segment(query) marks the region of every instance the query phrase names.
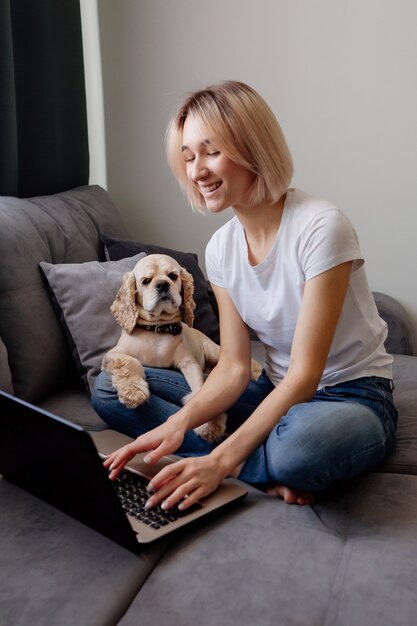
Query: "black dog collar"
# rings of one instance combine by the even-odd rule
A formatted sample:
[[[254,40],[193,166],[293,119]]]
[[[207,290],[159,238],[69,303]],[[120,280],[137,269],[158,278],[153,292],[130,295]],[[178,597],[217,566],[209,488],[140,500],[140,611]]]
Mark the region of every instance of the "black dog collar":
[[[168,323],[166,324],[157,325],[143,324],[137,324],[137,327],[156,333],[161,334],[166,334],[177,335],[181,334],[182,330],[182,325],[179,323]]]

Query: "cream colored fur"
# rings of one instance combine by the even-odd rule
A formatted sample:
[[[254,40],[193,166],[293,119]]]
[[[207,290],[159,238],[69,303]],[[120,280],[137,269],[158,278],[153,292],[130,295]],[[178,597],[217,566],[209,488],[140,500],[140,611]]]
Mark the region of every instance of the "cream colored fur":
[[[112,383],[118,394],[119,400],[129,408],[135,408],[149,398],[149,389],[145,378],[144,367],[175,368],[182,372],[191,390],[182,400],[186,402],[201,389],[204,381],[203,373],[213,368],[218,361],[220,354],[220,347],[197,329],[192,328],[195,304],[193,298],[193,277],[170,256],[155,254],[144,257],[138,262],[132,271],[124,275],[122,285],[111,308],[113,314],[116,320],[123,328],[117,345],[107,353],[103,359],[102,368],[111,375]],[[226,416],[223,414],[194,430],[211,443],[218,440],[225,434]],[[139,328],[137,324],[156,324],[181,323],[182,331],[180,335],[159,334]],[[253,361],[253,376],[260,374],[260,365]]]

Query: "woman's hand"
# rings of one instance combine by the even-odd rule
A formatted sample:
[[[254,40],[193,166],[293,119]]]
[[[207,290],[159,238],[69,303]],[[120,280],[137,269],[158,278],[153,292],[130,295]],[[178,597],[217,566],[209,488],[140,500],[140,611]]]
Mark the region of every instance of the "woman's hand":
[[[124,467],[136,454],[146,452],[148,453],[144,460],[149,464],[157,462],[161,458],[176,451],[182,444],[185,434],[185,430],[173,419],[169,418],[165,423],[140,436],[134,441],[120,448],[107,457],[103,464],[105,468],[110,470],[109,478],[112,480],[116,478],[120,472]]]
[[[181,510],[185,510],[216,489],[227,474],[216,459],[211,455],[199,457],[188,457],[167,466],[154,476],[148,486],[148,490],[154,492],[146,504],[146,509],[159,505],[165,510],[179,502],[178,506]]]

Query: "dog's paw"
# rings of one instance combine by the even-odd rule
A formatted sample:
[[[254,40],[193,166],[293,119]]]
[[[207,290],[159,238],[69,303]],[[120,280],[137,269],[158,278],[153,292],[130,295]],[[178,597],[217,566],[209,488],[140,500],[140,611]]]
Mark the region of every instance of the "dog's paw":
[[[251,362],[251,378],[253,381],[257,381],[262,371],[262,367],[256,360],[252,359]]]
[[[115,385],[117,389],[119,401],[128,408],[132,409],[136,408],[149,398],[149,391],[148,384],[144,380],[132,381],[122,384]]]
[[[194,429],[194,432],[210,443],[214,443],[221,440],[224,437],[226,429],[226,416],[227,415],[223,414],[218,417]]]
[[[198,390],[192,391],[190,392],[182,398],[182,402],[184,406],[187,402],[188,402],[198,393],[199,389]]]

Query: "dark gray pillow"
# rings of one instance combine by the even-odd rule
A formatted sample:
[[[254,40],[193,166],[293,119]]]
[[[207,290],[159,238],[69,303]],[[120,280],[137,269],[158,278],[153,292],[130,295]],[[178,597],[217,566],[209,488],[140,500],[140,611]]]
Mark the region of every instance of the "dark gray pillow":
[[[110,311],[110,307],[122,282],[123,274],[132,270],[136,263],[145,256],[144,252],[131,257],[117,261],[99,262],[95,261],[78,264],[52,264],[41,261],[40,266],[48,281],[54,306],[67,336],[68,342],[79,373],[85,384],[87,390],[91,391],[96,377],[100,371],[102,359],[105,353],[116,344],[122,330],[115,321]]]
[[[126,240],[117,239],[103,234],[101,238],[104,244],[106,257],[111,260],[118,260],[142,252],[149,254],[166,254],[172,257],[192,275],[194,280],[194,299],[196,304],[194,326],[217,343],[219,343],[219,325],[218,320],[214,313],[210,303],[209,290],[209,285],[198,263],[198,258],[196,254],[179,251],[151,244]]]

